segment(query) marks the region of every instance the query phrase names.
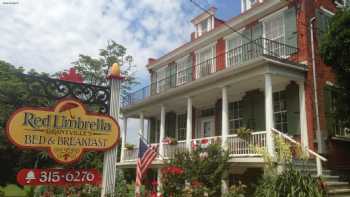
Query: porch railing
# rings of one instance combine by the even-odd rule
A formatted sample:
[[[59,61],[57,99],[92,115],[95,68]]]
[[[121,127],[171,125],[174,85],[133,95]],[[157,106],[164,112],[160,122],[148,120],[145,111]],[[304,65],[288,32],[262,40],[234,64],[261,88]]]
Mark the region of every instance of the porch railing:
[[[122,104],[123,107],[138,103],[151,96],[160,94],[171,89],[182,86],[200,78],[205,77],[212,74],[230,67],[234,67],[253,59],[264,55],[274,57],[280,59],[287,59],[292,55],[298,52],[297,48],[275,41],[263,38],[260,38],[244,44],[219,55],[199,63],[190,63],[186,66],[181,65],[179,68],[176,63],[173,64],[175,73],[170,72],[166,74],[164,78],[153,82],[149,85],[129,94],[123,99]]]
[[[265,130],[260,132],[254,132],[249,138],[244,140],[240,138],[236,135],[229,135],[227,139],[228,151],[231,157],[251,157],[260,156],[257,151],[256,147],[266,147],[266,134]],[[162,157],[165,159],[173,158],[176,152],[182,152],[187,151],[186,141],[182,140],[183,141],[178,141],[176,145],[163,144],[164,154]],[[202,138],[192,139],[191,144],[191,148],[195,148],[197,146],[205,146],[211,144],[221,144],[222,140],[222,136],[214,136],[212,137],[208,137]],[[124,149],[124,157],[121,161],[136,161],[138,154],[138,148],[130,149]]]
[[[349,138],[350,138],[350,128],[345,127],[337,125],[333,130],[334,137]]]
[[[316,165],[317,175],[319,176],[323,175],[322,174],[323,169],[322,162],[327,162],[328,160],[326,158],[319,154],[308,148],[302,147],[302,145],[291,137],[282,132],[278,130],[273,128],[272,131],[273,132],[277,135],[280,136],[288,142],[296,145],[301,147],[305,150],[306,150],[308,154],[310,154],[313,158],[314,156],[316,161]]]
[[[228,150],[230,154],[230,156],[234,157],[247,156],[257,156],[261,155],[257,152],[257,148],[261,148],[266,147],[266,131],[261,131],[263,132],[255,132],[247,139],[243,139],[239,138],[237,135],[230,135],[228,138]]]
[[[133,161],[137,159],[138,157],[138,149],[139,151],[138,147],[136,147],[131,149],[123,148],[122,147],[122,151],[124,151],[124,155],[123,156],[122,161]]]

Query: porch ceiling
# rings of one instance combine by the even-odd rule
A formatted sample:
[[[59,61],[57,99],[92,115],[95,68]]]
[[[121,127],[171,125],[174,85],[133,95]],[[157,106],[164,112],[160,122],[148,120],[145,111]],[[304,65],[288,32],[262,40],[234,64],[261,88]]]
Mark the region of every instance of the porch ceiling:
[[[234,83],[228,86],[228,98],[230,102],[239,100],[249,91],[258,89],[264,92],[264,77],[265,76],[261,75],[256,77],[244,80]],[[214,87],[207,90],[199,90],[191,93],[192,103],[194,108],[201,109],[207,109],[213,107],[218,100],[222,97],[222,87]],[[171,111],[178,113],[185,113],[187,109],[187,96],[178,96],[166,100],[162,102],[167,112]],[[284,89],[290,82],[290,79],[284,77],[278,76],[274,76],[272,80],[273,86],[273,90],[276,91]],[[142,111],[145,117],[160,117],[160,109],[161,105],[160,104],[150,105],[143,108]],[[133,113],[133,117],[138,118],[138,113]]]
[[[122,109],[122,112],[128,117],[138,118],[140,112],[143,112],[145,117],[152,117],[159,116],[161,105],[165,106],[166,111],[172,111],[180,113],[186,112],[187,106],[187,97],[192,97],[192,102],[194,107],[201,109],[209,108],[214,106],[217,100],[221,98],[221,87],[228,86],[228,95],[229,101],[236,101],[241,99],[247,91],[259,89],[264,92],[264,73],[272,73],[272,83],[274,91],[282,89],[293,80],[304,80],[307,69],[303,66],[284,62],[278,62],[274,59],[270,59],[265,57],[262,57],[255,60],[234,68],[229,68],[199,79],[180,87],[172,89],[161,94],[150,97],[141,102]]]

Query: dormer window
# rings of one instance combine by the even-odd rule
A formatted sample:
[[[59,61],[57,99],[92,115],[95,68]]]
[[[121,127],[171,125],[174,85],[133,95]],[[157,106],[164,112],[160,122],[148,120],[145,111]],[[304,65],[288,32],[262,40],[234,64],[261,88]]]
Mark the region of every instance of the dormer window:
[[[212,17],[210,17],[206,19],[201,22],[197,25],[198,27],[198,36],[200,36],[204,33],[209,31],[213,29],[212,24]]]
[[[241,6],[242,4],[241,8],[241,12],[242,12],[246,11],[250,9],[257,3],[263,1],[261,0],[241,0]]]
[[[210,31],[214,29],[215,16],[216,8],[213,7],[208,9],[208,12],[205,12],[196,17],[192,20],[193,25],[194,25],[196,30],[195,37],[197,38],[201,36],[205,33]]]

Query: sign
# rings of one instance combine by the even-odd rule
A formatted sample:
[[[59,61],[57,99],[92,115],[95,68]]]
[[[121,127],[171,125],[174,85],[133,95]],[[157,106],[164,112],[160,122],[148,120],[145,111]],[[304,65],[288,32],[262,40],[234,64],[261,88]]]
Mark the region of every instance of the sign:
[[[86,184],[101,185],[101,176],[96,169],[87,169],[89,170],[82,169],[76,170],[52,169],[23,169],[18,172],[17,177],[17,182],[23,186],[28,185],[32,186],[39,185],[69,185]]]
[[[13,113],[7,123],[6,130],[8,136],[11,142],[21,148],[48,149],[50,156],[60,163],[70,163],[79,160],[84,151],[105,151],[112,148],[118,143],[120,135],[120,129],[118,124],[112,117],[95,113],[88,112],[83,104],[78,101],[71,99],[64,99],[59,101],[53,108],[35,108],[27,107],[21,108]]]

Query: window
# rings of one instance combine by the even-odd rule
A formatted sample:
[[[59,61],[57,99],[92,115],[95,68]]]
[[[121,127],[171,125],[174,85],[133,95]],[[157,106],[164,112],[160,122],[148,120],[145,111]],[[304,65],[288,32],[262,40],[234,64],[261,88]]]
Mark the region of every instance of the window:
[[[204,33],[209,31],[213,29],[213,24],[212,17],[209,17],[205,19],[198,24],[197,25],[198,37],[202,35]]]
[[[321,9],[316,9],[316,13],[317,29],[317,37],[320,41],[321,40],[323,35],[327,32],[328,32],[330,25],[332,16],[335,14],[325,9],[322,9],[322,6]],[[321,42],[318,42],[319,48]]]
[[[167,66],[164,66],[160,68],[156,71],[157,75],[156,73],[157,79],[157,93],[160,93],[167,89],[167,81],[166,76]]]
[[[207,118],[202,118],[201,121],[201,125],[200,123],[201,129],[201,137],[210,137],[214,135],[214,129],[215,129],[214,125],[215,121],[214,123],[214,117],[205,117]]]
[[[280,92],[275,92],[273,95],[274,114],[274,116],[275,128],[282,132],[286,133],[288,132],[287,113],[286,99],[285,94],[286,94],[285,91],[278,91]]]
[[[187,115],[185,114],[181,114],[177,115],[177,140],[185,140],[186,138],[187,119]]]
[[[230,133],[236,133],[236,129],[237,129],[243,126],[243,119],[242,110],[243,104],[242,106],[242,101],[236,101],[238,102],[229,103],[229,125]]]
[[[272,53],[272,55],[277,56],[285,56],[285,49],[282,44],[278,44],[281,43],[285,43],[284,21],[284,17],[281,15],[277,15],[270,19],[269,19],[264,22],[264,26],[265,38],[266,38],[271,41],[266,41],[265,44],[266,53]]]
[[[176,62],[177,70],[177,77],[176,84],[177,86],[182,85],[191,80],[192,78],[192,61],[191,56],[187,56],[183,58],[182,58]]]
[[[227,63],[226,67],[231,67],[238,64],[242,62],[243,53],[242,52],[242,39],[238,36],[236,36],[228,40],[227,41]]]
[[[195,67],[196,73],[196,78],[199,78],[207,75],[214,72],[216,70],[214,62],[215,62],[215,59],[213,58],[215,53],[215,49],[212,45],[211,47],[206,48],[199,51],[196,55],[196,69]]]
[[[325,86],[324,89],[324,97],[325,111],[325,115],[327,130],[328,134],[333,136],[340,137],[345,137],[350,136],[350,134],[344,127],[344,125],[341,119],[337,118],[336,114],[337,108],[338,105],[339,107],[339,103],[342,103],[342,100],[339,100],[340,93],[338,89],[333,86]]]

